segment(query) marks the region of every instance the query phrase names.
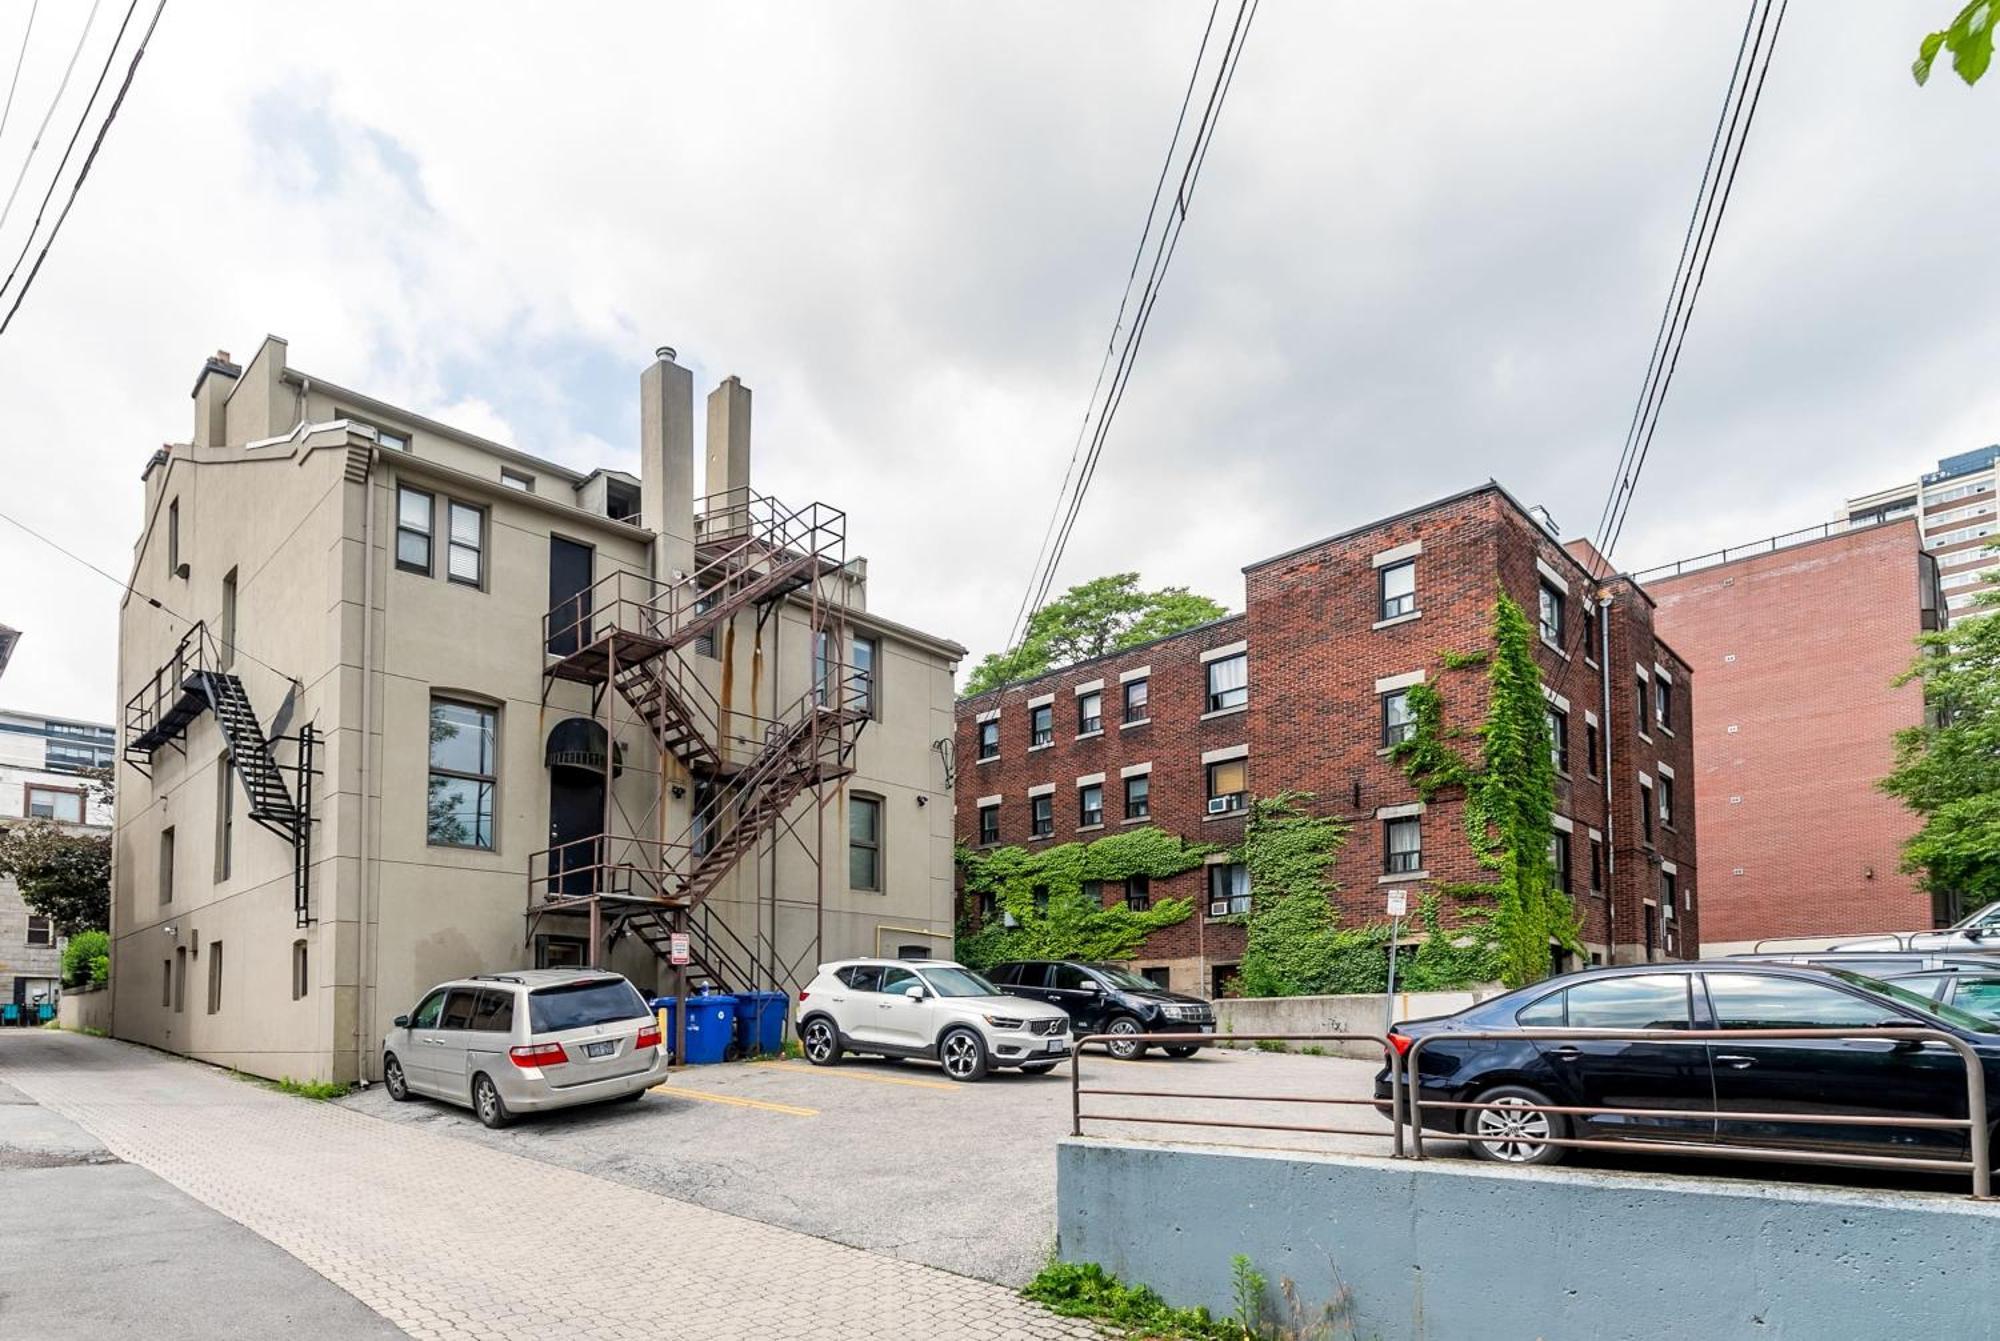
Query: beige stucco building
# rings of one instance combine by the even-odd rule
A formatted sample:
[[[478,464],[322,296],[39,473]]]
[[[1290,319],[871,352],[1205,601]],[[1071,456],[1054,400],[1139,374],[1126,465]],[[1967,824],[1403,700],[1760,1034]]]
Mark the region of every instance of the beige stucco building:
[[[113,903],[115,1034],[267,1076],[374,1078],[382,1030],[436,980],[537,964],[602,962],[649,990],[673,989],[665,954],[675,931],[690,936],[691,973],[727,988],[796,988],[825,958],[950,946],[953,805],[947,768],[958,645],[869,612],[865,562],[847,555],[844,516],[827,505],[784,506],[750,487],[750,391],[730,377],[707,398],[705,482],[697,498],[692,378],[667,349],[641,374],[641,471],[579,473],[290,369],[285,342],[272,336],[241,369],[219,354],[198,374],[192,439],[156,451],[144,470],[145,513],[120,626],[121,729]]]

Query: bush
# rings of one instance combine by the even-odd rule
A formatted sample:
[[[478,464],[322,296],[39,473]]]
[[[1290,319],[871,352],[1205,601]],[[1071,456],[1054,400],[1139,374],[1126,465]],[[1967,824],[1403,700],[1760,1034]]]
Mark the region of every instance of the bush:
[[[61,972],[64,983],[72,987],[101,986],[109,980],[109,944],[107,931],[92,930],[77,933],[68,940],[62,955]]]

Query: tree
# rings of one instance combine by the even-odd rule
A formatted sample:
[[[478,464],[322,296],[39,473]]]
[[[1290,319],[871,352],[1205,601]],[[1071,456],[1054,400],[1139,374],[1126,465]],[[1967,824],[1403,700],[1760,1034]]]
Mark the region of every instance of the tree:
[[[53,821],[27,820],[0,829],[0,876],[11,876],[17,881],[23,901],[31,912],[49,917],[56,933],[65,936],[108,927],[111,842],[108,834],[72,833]]]
[[[988,655],[971,671],[964,693],[975,695],[1013,681],[1030,678],[1056,667],[1102,655],[1170,635],[1225,616],[1228,611],[1215,601],[1177,586],[1144,592],[1139,586],[1139,574],[1131,572],[1103,576],[1074,586],[1032,614],[1020,645]]]
[[[1922,683],[1926,721],[1896,733],[1896,767],[1878,784],[1924,820],[1922,827],[1904,846],[1902,869],[1918,874],[1920,886],[1935,894],[1971,907],[2000,899],[2000,601],[1988,593],[1979,599],[1988,611],[1954,623],[1949,629],[1919,635],[1917,660],[1895,683]]]
[[[1928,34],[1921,42],[1918,57],[1911,68],[1916,83],[1921,86],[1927,83],[1935,59],[1941,49],[1951,52],[1953,69],[1968,86],[1976,84],[1990,65],[1993,54],[1993,28],[1998,0],[1970,0],[1947,28]]]

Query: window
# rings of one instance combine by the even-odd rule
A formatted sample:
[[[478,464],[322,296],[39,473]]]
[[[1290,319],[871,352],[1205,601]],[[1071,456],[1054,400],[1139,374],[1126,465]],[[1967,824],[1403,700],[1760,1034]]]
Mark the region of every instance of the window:
[[[1031,814],[1031,837],[1047,837],[1053,834],[1052,794],[1043,794],[1030,798]]]
[[[484,510],[454,500],[448,503],[450,530],[447,560],[448,581],[475,586],[483,585],[483,544]]]
[[[1220,917],[1248,913],[1251,908],[1251,894],[1247,866],[1242,863],[1221,863],[1208,866],[1209,917]]]
[[[1657,678],[1654,685],[1654,695],[1657,723],[1671,734],[1672,728],[1672,682],[1664,678]]]
[[[1582,607],[1583,627],[1582,650],[1586,660],[1594,664],[1598,653],[1600,640],[1597,608],[1586,598]]]
[[[500,473],[501,482],[504,487],[521,492],[530,493],[535,492],[535,480],[533,476],[522,473],[503,467]]]
[[[408,435],[374,425],[367,425],[375,430],[379,446],[387,450],[409,452],[411,449]],[[343,416],[350,418],[354,416]]]
[[[908,969],[897,966],[884,967],[880,982],[875,990],[885,995],[902,996],[911,988],[922,988],[923,984],[916,974]]]
[[[1566,712],[1551,706],[1546,708],[1546,719],[1551,742],[1551,758],[1557,773],[1565,775],[1569,774],[1569,716]]]
[[[870,719],[879,719],[878,673],[879,647],[877,639],[857,636],[853,640],[853,663],[852,678],[856,709]]]
[[[1207,797],[1207,813],[1212,814],[1226,813],[1245,808],[1247,804],[1247,758],[1210,763],[1206,767]]]
[[[1414,737],[1415,723],[1409,700],[1409,690],[1403,689],[1382,695],[1382,743],[1384,748],[1390,748]]]
[[[1649,678],[1641,673],[1635,679],[1635,725],[1640,735],[1646,735],[1649,709]]]
[[[1156,987],[1162,990],[1169,990],[1171,986],[1170,968],[1164,966],[1158,966],[1140,969],[1140,975]]]
[[[208,959],[207,1013],[213,1015],[220,1011],[222,1004],[224,949],[223,943],[218,940],[210,942],[206,948]]]
[[[1096,879],[1090,879],[1081,881],[1081,892],[1086,901],[1094,905],[1102,905],[1103,881]]]
[[[587,942],[581,938],[554,936],[537,936],[536,942],[535,968],[584,968],[587,955]]]
[[[1125,682],[1123,689],[1123,721],[1128,724],[1149,720],[1149,680],[1144,677]]]
[[[836,977],[852,990],[870,992],[879,990],[883,968],[878,965],[858,965],[837,971]]]
[[[220,655],[222,668],[226,670],[233,665],[238,637],[238,569],[232,568],[223,578],[220,638]]]
[[[1686,1029],[1690,1027],[1689,974],[1649,974],[1584,981],[1566,991],[1567,1027],[1579,1029]]]
[[[1206,663],[1207,684],[1206,711],[1212,713],[1246,706],[1248,701],[1247,678],[1247,653],[1239,653]]]
[[[1150,876],[1140,874],[1128,877],[1125,883],[1125,902],[1132,911],[1145,911],[1151,908]]]
[[[1000,841],[999,824],[999,805],[980,806],[978,811],[979,837],[978,841],[982,845],[996,844]]]
[[[51,919],[45,915],[29,914],[27,918],[26,945],[33,947],[47,947],[53,945],[54,939]]]
[[[1550,860],[1555,873],[1555,887],[1566,893],[1572,892],[1571,851],[1572,835],[1558,831],[1552,835],[1550,843]]]
[[[493,819],[496,778],[497,714],[493,708],[436,698],[430,708],[429,775],[427,801],[427,842],[431,845],[491,850],[494,846]]]
[[[453,988],[447,994],[438,1028],[445,1030],[468,1030],[476,1013],[479,993],[477,988]]]
[[[217,778],[215,861],[215,879],[219,882],[230,879],[233,862],[234,767],[230,756],[226,752],[218,758],[216,769]]]
[[[849,797],[849,830],[850,887],[857,890],[876,891],[881,890],[881,837],[882,803],[881,798],[855,793]]]
[[[982,760],[998,757],[1000,748],[1000,727],[997,719],[990,719],[978,723],[978,758]]]
[[[304,938],[293,941],[292,950],[292,1000],[299,1000],[307,995],[309,985],[308,978],[308,946]]]
[[[1566,630],[1565,621],[1566,594],[1547,582],[1542,582],[1539,588],[1539,627],[1543,640],[1561,647]]]
[[[1421,819],[1415,815],[1389,819],[1384,822],[1385,873],[1394,874],[1416,873],[1422,869]]]
[[[162,960],[162,997],[161,1006],[163,1010],[170,1009],[172,1004],[173,970],[173,961],[170,957]]]
[[[187,956],[187,947],[180,946],[175,949],[174,961],[172,1010],[177,1014],[185,1012]]]
[[[693,797],[691,809],[691,852],[696,857],[706,856],[713,849],[718,827],[717,796],[717,780],[711,776],[699,776],[693,779]]]
[[[53,820],[64,823],[81,823],[83,819],[83,798],[80,792],[65,789],[30,785],[26,790],[26,812],[29,817]]]
[[[1736,972],[1709,972],[1706,977],[1709,999],[1720,1029],[1869,1028],[1898,1013],[1887,1006],[1854,996],[1829,985],[1793,978]]]
[[[1585,772],[1592,777],[1599,777],[1599,762],[1602,742],[1598,722],[1586,720],[1586,756]]]
[[[1654,827],[1653,794],[1651,785],[1642,779],[1639,785],[1640,806],[1643,840],[1650,845],[1654,838]]]
[[[1150,774],[1143,774],[1124,778],[1124,814],[1126,819],[1148,818],[1150,814]]]
[[[396,565],[399,569],[429,575],[432,569],[433,497],[427,493],[407,488],[399,488],[396,551]]]
[[[171,825],[161,831],[159,843],[159,868],[157,873],[159,902],[163,905],[171,904],[174,897],[175,853],[175,830]]]
[[[480,990],[470,1026],[474,1031],[509,1033],[513,1027],[516,994],[511,990],[500,988],[488,988]]]
[[[1515,1018],[1517,1025],[1527,1028],[1539,1028],[1562,1027],[1565,1022],[1565,991],[1557,991],[1549,994],[1517,1012]]]
[[[1030,749],[1051,744],[1053,736],[1052,720],[1053,712],[1052,705],[1044,704],[1030,709]]]
[[[1078,726],[1078,735],[1086,735],[1101,732],[1103,728],[1102,717],[1102,692],[1094,691],[1077,696]]]
[[[642,511],[642,491],[638,486],[618,480],[607,480],[606,497],[606,516],[612,520],[638,524]]]
[[[1660,821],[1662,825],[1671,828],[1674,822],[1674,779],[1663,772],[1658,779],[1657,788]]]
[[[1033,909],[1038,915],[1047,913],[1051,894],[1046,885],[1038,884],[1032,887],[1031,898]]]
[[[179,501],[177,497],[169,503],[167,523],[167,554],[168,576],[173,577],[178,576],[181,565],[180,522]]]
[[[1381,568],[1378,572],[1379,590],[1379,619],[1386,620],[1416,614],[1415,561],[1409,560]]]
[[[1662,908],[1669,910],[1674,909],[1677,893],[1677,874],[1662,870],[1660,877],[1660,895]]]
[[[1593,836],[1589,839],[1590,879],[1590,890],[1600,892],[1603,888],[1603,843],[1600,837]]]
[[[1101,784],[1089,784],[1078,788],[1079,810],[1079,822],[1082,827],[1100,826],[1104,823],[1103,788]]]

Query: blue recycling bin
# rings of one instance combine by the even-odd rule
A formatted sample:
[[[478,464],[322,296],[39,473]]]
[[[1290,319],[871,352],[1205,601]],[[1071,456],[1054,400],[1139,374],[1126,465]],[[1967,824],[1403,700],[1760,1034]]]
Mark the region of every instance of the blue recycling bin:
[[[734,1044],[736,998],[726,993],[686,997],[686,1061],[690,1064],[714,1064],[725,1061]]]
[[[781,1050],[785,1024],[791,998],[786,993],[778,991],[753,991],[735,994],[735,1042],[738,1055],[776,1054]]]

